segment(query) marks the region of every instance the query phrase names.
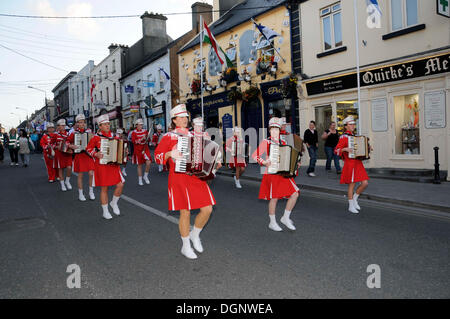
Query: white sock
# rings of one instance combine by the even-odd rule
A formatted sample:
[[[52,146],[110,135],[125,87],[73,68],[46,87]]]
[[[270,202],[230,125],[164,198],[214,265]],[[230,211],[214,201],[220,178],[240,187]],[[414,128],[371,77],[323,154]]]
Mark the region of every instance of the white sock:
[[[94,187],[89,187],[89,192],[92,193],[93,193],[94,189]]]
[[[120,200],[120,195],[119,197],[113,196],[111,203],[113,205],[117,205],[119,198]]]
[[[148,178],[148,174],[150,173],[146,172],[144,173],[144,177]]]
[[[198,238],[200,233],[202,230],[202,228],[198,228],[194,226],[190,234],[191,234],[193,237]]]
[[[70,183],[70,177],[66,177],[65,181],[67,182],[65,183]]]
[[[64,188],[65,188],[65,186],[64,181],[60,181],[61,187]]]
[[[290,219],[290,217],[291,211],[285,210],[284,213],[283,217],[288,218],[286,219]]]
[[[83,193],[83,189],[78,189],[79,191],[79,196],[84,195]]]
[[[101,205],[103,210],[103,212],[104,214],[109,213],[108,206],[109,205]]]
[[[270,223],[276,223],[276,215],[275,214],[271,215],[269,213]]]
[[[353,198],[356,202],[357,201],[359,196],[361,196],[359,194],[355,193],[353,196]]]
[[[143,178],[140,176],[138,177],[139,183],[143,183]]]
[[[183,248],[188,248],[192,249],[191,246],[190,241],[190,237],[188,236],[186,237],[181,237],[183,244]]]

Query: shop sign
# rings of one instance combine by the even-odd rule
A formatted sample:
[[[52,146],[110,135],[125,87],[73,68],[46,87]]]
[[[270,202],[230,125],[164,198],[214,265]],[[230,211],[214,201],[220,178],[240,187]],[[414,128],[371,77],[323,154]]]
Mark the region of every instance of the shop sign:
[[[282,93],[281,90],[281,82],[282,81],[279,80],[265,83],[261,83],[260,86],[263,99],[268,100],[270,101],[283,99]]]
[[[393,82],[444,73],[450,72],[450,53],[429,57],[423,59],[405,62],[397,64],[368,70],[360,72],[360,86],[362,87]],[[307,83],[306,85],[308,96],[348,89],[357,88],[357,80],[356,73],[352,73],[345,75]]]
[[[445,91],[437,91],[435,92],[428,92],[424,94],[425,116],[425,126],[427,129],[442,128],[446,128],[446,121],[445,98]]]
[[[221,93],[209,96],[205,96],[203,99],[203,103],[204,109],[209,108],[217,108],[225,106],[233,105],[233,102],[229,101],[228,98],[228,93],[230,92],[225,92]],[[186,104],[189,110],[191,111],[195,109],[201,109],[201,99],[195,99],[197,100],[188,101]]]
[[[125,88],[125,93],[134,93],[134,87],[130,85],[127,85]]]
[[[158,106],[160,107],[150,108],[146,110],[147,116],[152,116],[163,113],[163,109],[162,106]]]
[[[450,1],[448,0],[436,0],[437,2],[437,14],[445,17],[450,18]]]

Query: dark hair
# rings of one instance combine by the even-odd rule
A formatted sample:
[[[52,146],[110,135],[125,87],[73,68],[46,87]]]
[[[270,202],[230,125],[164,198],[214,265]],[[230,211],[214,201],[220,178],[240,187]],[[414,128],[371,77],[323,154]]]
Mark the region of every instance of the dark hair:
[[[316,122],[313,120],[312,120],[309,122],[313,124],[316,125]]]
[[[28,136],[27,132],[23,130],[22,130],[21,134],[22,132],[21,136],[22,135],[21,137],[27,138]]]
[[[177,117],[175,117],[171,119],[170,129],[173,130],[177,129],[176,128],[176,125],[173,120]],[[190,122],[188,117],[188,121],[187,128],[190,129],[192,127],[191,122],[191,120]]]

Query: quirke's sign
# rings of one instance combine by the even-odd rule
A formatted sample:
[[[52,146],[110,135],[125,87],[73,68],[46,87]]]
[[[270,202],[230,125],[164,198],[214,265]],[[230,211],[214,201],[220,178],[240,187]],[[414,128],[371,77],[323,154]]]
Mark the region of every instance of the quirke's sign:
[[[363,87],[380,84],[415,78],[443,73],[450,72],[450,53],[439,55],[426,58],[373,69],[360,71],[360,86]],[[357,88],[357,77],[355,73],[345,75],[326,79],[307,83],[306,85],[308,96],[353,88]]]

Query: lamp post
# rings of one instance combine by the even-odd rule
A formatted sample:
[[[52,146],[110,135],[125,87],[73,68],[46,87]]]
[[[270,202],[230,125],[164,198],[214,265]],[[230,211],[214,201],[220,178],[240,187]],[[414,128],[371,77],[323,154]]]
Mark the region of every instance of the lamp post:
[[[36,90],[43,92],[44,92],[45,96],[45,103],[46,117],[46,121],[49,121],[49,118],[47,118],[48,111],[48,107],[47,100],[46,91],[41,89],[36,88],[32,86],[28,86],[28,88]]]

